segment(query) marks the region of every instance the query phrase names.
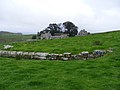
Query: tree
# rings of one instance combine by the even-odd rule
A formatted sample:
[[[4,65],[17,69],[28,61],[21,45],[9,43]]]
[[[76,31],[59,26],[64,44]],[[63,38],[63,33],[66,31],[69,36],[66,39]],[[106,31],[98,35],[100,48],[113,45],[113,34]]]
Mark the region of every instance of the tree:
[[[66,22],[63,23],[63,24],[67,30],[67,31],[64,32],[70,35],[68,36],[72,36],[70,37],[77,35],[78,31],[78,27],[73,24],[72,22],[68,21]]]
[[[37,36],[40,36],[40,32],[37,32]]]
[[[37,39],[37,37],[38,36],[34,35],[33,34],[32,39]]]
[[[47,28],[50,32],[53,37],[55,33],[60,33],[60,27],[56,24],[49,24],[49,26]]]
[[[58,24],[54,23],[53,24],[49,24],[49,26],[45,29],[42,31],[38,32],[38,34],[36,35],[41,36],[41,34],[47,33],[50,32],[53,37],[55,34],[56,33],[62,33],[69,34],[69,36],[72,36],[70,37],[77,35],[78,31],[78,27],[73,24],[72,22],[68,21],[63,23]]]

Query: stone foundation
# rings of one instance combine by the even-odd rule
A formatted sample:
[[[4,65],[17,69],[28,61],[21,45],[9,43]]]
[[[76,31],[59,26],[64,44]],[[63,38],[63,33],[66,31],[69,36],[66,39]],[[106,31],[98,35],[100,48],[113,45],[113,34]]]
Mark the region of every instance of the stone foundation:
[[[112,52],[112,50],[94,50],[94,51],[90,53],[87,51],[82,52],[79,54],[74,55],[70,53],[56,54],[52,53],[54,54],[47,53],[35,52],[29,52],[15,51],[10,51],[0,50],[0,55],[1,57],[5,57],[20,58],[30,59],[45,60],[82,60],[95,59],[95,58],[104,56],[107,52]]]

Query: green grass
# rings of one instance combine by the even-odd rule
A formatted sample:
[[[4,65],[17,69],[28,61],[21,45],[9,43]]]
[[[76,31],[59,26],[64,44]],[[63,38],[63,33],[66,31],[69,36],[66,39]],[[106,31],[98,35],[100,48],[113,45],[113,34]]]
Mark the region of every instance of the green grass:
[[[23,41],[27,39],[31,39],[32,37],[32,35],[26,35],[12,34],[0,34],[0,43],[5,43],[16,42]]]
[[[66,51],[74,53],[78,53],[83,50],[104,49],[106,49],[110,47],[114,48],[114,52],[113,53],[109,53],[102,57],[96,59],[84,61],[80,60],[63,61],[37,60],[27,60],[29,59],[16,60],[13,58],[4,58],[0,57],[0,90],[120,90],[120,32],[118,31],[119,32],[115,32],[100,34],[93,35],[82,37],[78,37],[63,39],[50,40],[46,40],[35,42],[26,42],[15,43],[14,46],[13,50],[20,50],[27,51],[31,46],[31,51],[46,51],[52,52],[51,49],[57,48],[59,52],[55,51],[58,53],[62,53]],[[98,41],[102,42],[102,45],[93,45],[94,41]],[[43,47],[40,45],[44,45]],[[60,44],[60,46],[57,45]]]
[[[77,54],[83,51],[92,51],[96,49],[107,49],[111,47],[111,48],[115,48],[118,44],[119,46],[120,38],[120,31],[116,32],[113,32],[101,34],[90,35],[88,36],[76,37],[61,39],[47,40],[43,40],[32,42],[28,42],[14,43],[13,46],[15,47],[10,50],[23,51],[28,51],[43,52],[55,53],[59,53],[70,52],[74,54]],[[96,45],[93,43],[97,41],[99,41],[103,44],[100,45]]]
[[[18,42],[25,41],[28,39],[31,39],[32,37],[32,35],[26,35],[12,34],[0,34],[0,49],[4,48],[3,47],[3,45],[10,44],[14,42]]]
[[[106,56],[95,60],[81,61],[48,61],[26,60],[18,60],[6,58],[0,58],[0,90],[120,90],[120,58],[118,59],[112,59],[114,58],[114,54],[113,56]]]

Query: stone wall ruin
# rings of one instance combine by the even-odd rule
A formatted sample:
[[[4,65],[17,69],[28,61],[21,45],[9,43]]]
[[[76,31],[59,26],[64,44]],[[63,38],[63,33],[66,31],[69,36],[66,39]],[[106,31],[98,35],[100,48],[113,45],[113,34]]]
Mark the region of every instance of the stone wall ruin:
[[[59,54],[51,53],[52,54],[48,53],[34,52],[30,52],[16,51],[10,51],[0,50],[0,57],[8,57],[17,58],[17,57],[26,59],[30,59],[45,60],[82,60],[95,59],[95,58],[104,56],[105,54],[109,52],[114,52],[111,50],[95,50],[92,52],[91,53],[87,51],[84,51],[78,54],[74,54],[68,53]]]

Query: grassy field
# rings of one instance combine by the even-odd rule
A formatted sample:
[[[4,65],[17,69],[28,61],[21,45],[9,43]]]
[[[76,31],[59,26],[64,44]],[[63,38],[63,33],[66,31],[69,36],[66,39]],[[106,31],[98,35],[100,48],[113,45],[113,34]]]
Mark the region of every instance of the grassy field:
[[[27,39],[31,39],[32,37],[32,35],[28,35],[14,34],[0,34],[0,43],[4,43],[15,42],[23,41]]]
[[[109,53],[104,56],[103,57],[91,60],[84,61],[80,60],[64,61],[34,60],[30,60],[26,59],[18,60],[11,58],[4,58],[0,57],[0,90],[120,90],[120,32],[118,31],[119,32],[115,32],[100,34],[93,35],[82,37],[78,37],[63,39],[50,40],[46,40],[34,42],[22,42],[13,44],[14,46],[15,47],[11,50],[15,50],[30,51],[36,51],[53,52],[53,50],[57,53],[62,53],[65,51],[74,53],[78,53],[81,51],[86,50],[90,51],[96,49],[108,49],[109,47],[114,48],[114,52],[113,53]],[[99,41],[103,44],[97,44],[93,43],[96,41]]]
[[[89,35],[90,36],[75,37],[62,39],[46,40],[42,40],[34,42],[27,42],[15,43],[12,45],[15,47],[10,50],[23,51],[30,51],[41,52],[58,53],[70,52],[74,54],[77,54],[83,51],[91,51],[97,49],[101,49],[116,48],[116,45],[119,45],[120,39],[120,31],[116,32],[113,32],[101,34]],[[101,42],[100,43],[100,44],[98,43],[98,44],[94,42]]]
[[[17,42],[26,41],[27,39],[31,39],[32,37],[32,35],[27,35],[13,34],[0,34],[0,49],[4,47],[2,46],[6,44],[12,44],[10,43]]]
[[[113,59],[114,57],[109,56],[109,58],[106,56],[95,60],[83,61],[40,61],[32,60],[22,60],[18,61],[14,59],[4,58],[0,58],[0,90],[120,90],[120,58]]]

